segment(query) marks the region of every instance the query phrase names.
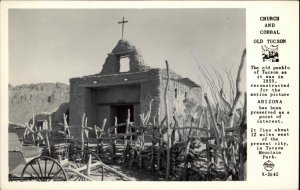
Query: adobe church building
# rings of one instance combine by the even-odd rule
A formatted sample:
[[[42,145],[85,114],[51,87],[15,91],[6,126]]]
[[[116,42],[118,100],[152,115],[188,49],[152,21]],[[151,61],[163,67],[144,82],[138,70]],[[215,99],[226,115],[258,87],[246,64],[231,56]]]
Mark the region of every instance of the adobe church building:
[[[122,38],[108,55],[106,59],[101,72],[97,74],[70,79],[70,125],[80,128],[82,116],[85,113],[88,118],[88,126],[101,126],[104,118],[107,119],[106,127],[114,126],[116,116],[118,123],[126,123],[127,114],[129,108],[131,115],[130,120],[137,125],[140,123],[139,114],[143,113],[146,114],[149,109],[149,102],[153,99],[151,110],[151,122],[154,115],[158,123],[165,117],[164,91],[167,79],[166,69],[152,68],[144,64],[143,58],[139,50],[128,41]],[[175,106],[178,113],[183,112],[184,107],[183,100],[186,98],[193,98],[200,103],[201,99],[201,87],[188,78],[184,78],[170,70],[170,79],[168,95],[170,119],[172,119],[172,114]],[[123,65],[122,59],[129,59],[129,70],[123,73],[120,69]],[[162,63],[164,66],[164,59]]]

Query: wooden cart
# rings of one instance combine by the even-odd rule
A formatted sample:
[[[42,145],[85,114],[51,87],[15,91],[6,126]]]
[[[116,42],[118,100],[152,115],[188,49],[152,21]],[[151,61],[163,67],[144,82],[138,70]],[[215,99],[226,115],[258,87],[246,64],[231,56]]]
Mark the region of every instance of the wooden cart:
[[[9,180],[12,181],[67,181],[68,179],[67,175],[64,169],[61,164],[53,158],[46,156],[41,156],[42,152],[41,148],[37,146],[22,146],[19,140],[17,135],[14,133],[9,133]]]
[[[35,146],[23,146],[20,142],[18,136],[14,133],[9,133],[9,181],[62,181],[95,180],[103,180],[103,167],[99,158],[96,154],[90,151],[84,150],[69,150],[69,144],[65,143],[57,144],[52,147],[52,156],[42,156],[42,148]]]

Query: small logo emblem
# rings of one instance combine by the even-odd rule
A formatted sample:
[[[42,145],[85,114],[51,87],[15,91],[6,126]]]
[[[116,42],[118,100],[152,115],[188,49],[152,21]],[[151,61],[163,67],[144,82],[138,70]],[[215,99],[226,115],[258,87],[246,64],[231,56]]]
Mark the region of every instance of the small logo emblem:
[[[278,49],[278,45],[272,45],[269,47],[265,45],[260,47],[262,48],[262,56],[263,62],[269,61],[270,62],[279,62],[279,56]]]
[[[276,164],[274,164],[269,160],[267,161],[263,164],[263,166],[266,171],[270,171],[273,170],[273,169],[275,165]]]

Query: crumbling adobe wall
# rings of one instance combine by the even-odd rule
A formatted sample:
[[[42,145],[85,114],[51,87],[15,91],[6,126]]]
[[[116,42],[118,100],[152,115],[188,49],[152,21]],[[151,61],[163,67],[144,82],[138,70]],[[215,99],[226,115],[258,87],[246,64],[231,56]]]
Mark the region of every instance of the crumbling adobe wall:
[[[35,123],[36,125],[37,121],[47,120],[48,124],[49,124],[50,120],[49,118],[50,116],[51,118],[51,123],[53,120],[53,116],[52,118],[51,115],[52,114],[47,112],[43,112],[41,113],[35,114],[34,117]],[[28,122],[30,124],[34,123],[33,122],[33,117],[31,117]]]
[[[144,115],[146,114],[149,109],[149,104],[151,100],[152,99],[154,100],[153,101],[151,105],[151,122],[153,121],[152,118],[155,117],[156,121],[160,121],[162,118],[160,117],[159,110],[160,104],[162,103],[160,97],[162,92],[160,87],[161,85],[161,70],[159,69],[152,69],[151,71],[147,73],[148,75],[149,76],[145,76],[150,80],[141,83],[141,89],[140,104],[140,108],[141,114],[144,113]]]
[[[185,107],[184,102],[185,98],[194,98],[197,103],[197,104],[201,105],[202,93],[201,87],[193,87],[187,86],[187,85],[177,81],[175,80],[181,78],[181,76],[177,74],[172,71],[170,71],[170,77],[169,86],[167,94],[168,106],[169,117],[169,121],[173,121],[173,113],[174,109],[176,109],[177,115],[183,115]],[[160,93],[160,110],[159,115],[162,120],[165,115],[165,107],[164,96],[167,79],[166,69],[162,69],[164,70],[161,70],[161,80],[160,91],[163,93]],[[177,97],[175,97],[175,87],[177,90]]]
[[[137,72],[146,71],[150,69],[148,66],[144,65],[144,63],[140,50],[139,50],[128,41],[123,39],[120,39],[116,46],[108,56],[106,59],[101,72],[99,74],[104,75],[120,73],[120,59],[123,55],[129,58],[129,65],[130,69],[129,72]]]
[[[196,103],[197,101],[199,105],[202,105],[202,99],[203,95],[202,92],[202,88],[200,87],[193,87],[195,88],[191,88],[189,95],[188,93],[188,98],[189,98],[195,99]]]
[[[100,126],[104,118],[109,119],[110,109],[108,105],[104,110],[99,110],[92,108],[97,103],[93,100],[93,96],[97,96],[96,90],[92,89],[94,87],[122,85],[140,84],[140,105],[135,105],[134,110],[136,109],[134,117],[136,124],[139,125],[140,120],[137,111],[138,109],[142,115],[142,113],[146,114],[149,109],[149,104],[152,98],[151,122],[154,116],[159,123],[165,116],[164,101],[164,91],[166,83],[166,71],[162,69],[152,69],[145,72],[116,74],[108,75],[100,75],[88,76],[80,78],[75,78],[70,80],[70,125],[75,125],[80,127],[83,113],[86,113],[88,120],[88,126],[96,125]],[[192,88],[178,82],[175,82],[174,79],[178,79],[182,77],[171,71],[170,76],[171,79],[169,84],[168,99],[170,122],[174,118],[172,118],[174,107],[176,107],[178,114],[182,113],[184,109],[183,101],[185,97],[185,92],[187,92],[187,97],[192,97],[197,99],[197,102],[201,103],[201,88]],[[101,123],[97,122],[96,124],[93,119],[93,113],[99,117],[100,112],[109,112],[104,115],[102,115],[100,119]],[[175,98],[175,88],[178,88],[178,93],[177,98]],[[114,124],[108,121],[107,126],[111,126]]]
[[[52,124],[54,125],[58,125],[59,123],[63,123],[64,121],[63,116],[64,114],[69,115],[68,113],[69,111],[69,105],[70,107],[69,103],[63,103],[51,114]],[[67,118],[67,122],[69,119],[70,118]]]

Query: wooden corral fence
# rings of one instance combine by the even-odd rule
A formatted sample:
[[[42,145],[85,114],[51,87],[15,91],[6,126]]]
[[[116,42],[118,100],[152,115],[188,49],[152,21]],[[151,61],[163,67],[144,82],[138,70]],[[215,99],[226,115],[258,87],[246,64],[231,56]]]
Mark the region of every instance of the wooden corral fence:
[[[246,158],[246,130],[247,126],[246,115],[246,93],[243,108],[237,112],[237,103],[242,95],[240,89],[240,73],[244,63],[246,52],[244,50],[236,81],[236,94],[232,105],[226,101],[220,102],[215,106],[212,106],[207,95],[205,93],[204,98],[206,105],[202,107],[198,114],[198,122],[194,119],[184,125],[178,121],[176,110],[172,113],[174,119],[169,122],[169,114],[167,109],[165,116],[161,123],[157,122],[155,118],[150,116],[152,100],[149,105],[149,110],[146,115],[140,114],[140,127],[129,121],[130,115],[130,111],[128,111],[127,123],[117,124],[117,118],[115,118],[115,125],[104,131],[105,119],[101,128],[95,127],[94,130],[98,139],[98,154],[104,159],[114,162],[119,162],[128,167],[138,167],[165,175],[166,180],[244,180],[244,174]],[[117,127],[126,126],[126,133],[117,133]],[[167,95],[168,81],[164,95],[165,99],[165,107],[167,108]],[[169,73],[168,64],[166,60],[167,70],[167,82],[169,79]]]
[[[202,106],[197,115],[197,119],[192,118],[189,122],[179,122],[175,108],[171,114],[168,109],[168,96],[169,70],[168,62],[166,60],[167,74],[167,81],[164,94],[165,110],[166,115],[162,121],[158,123],[155,117],[151,115],[151,109],[152,99],[149,104],[149,111],[145,114],[140,114],[140,126],[130,121],[130,110],[128,110],[126,123],[118,124],[116,117],[115,120],[115,126],[105,127],[107,119],[104,119],[101,127],[96,126],[90,127],[86,125],[88,119],[84,113],[82,118],[81,135],[81,150],[88,149],[96,153],[104,164],[119,163],[128,167],[137,167],[155,172],[159,174],[165,174],[165,180],[196,180],[200,181],[219,180],[245,180],[245,164],[247,157],[246,128],[247,130],[246,93],[243,107],[237,111],[237,106],[242,94],[240,89],[241,71],[243,67],[246,54],[246,49],[243,53],[236,80],[236,88],[234,100],[231,104],[222,97],[222,90],[219,95],[221,100],[216,106],[211,105],[208,95],[204,93],[205,106]],[[48,138],[43,138],[39,131],[33,130],[34,123],[26,126],[25,134],[31,134],[35,143],[40,140],[49,145]],[[64,135],[66,139],[71,138],[69,127],[66,120],[66,116],[64,116],[64,123],[60,132]],[[125,133],[117,133],[117,128],[126,126]],[[51,132],[51,122],[49,127],[45,122],[46,133]],[[95,138],[90,138],[90,133],[95,133]],[[171,121],[169,115],[174,115]]]

